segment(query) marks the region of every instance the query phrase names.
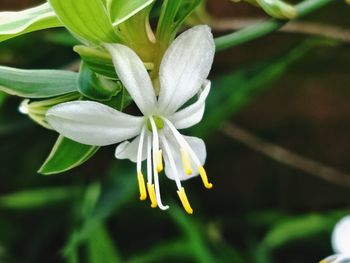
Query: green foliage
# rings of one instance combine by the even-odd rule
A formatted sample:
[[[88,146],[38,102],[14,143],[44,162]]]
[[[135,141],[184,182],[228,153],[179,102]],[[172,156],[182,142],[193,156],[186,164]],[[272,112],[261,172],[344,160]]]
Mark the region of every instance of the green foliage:
[[[89,99],[100,101],[106,101],[110,100],[120,92],[123,86],[118,82],[101,77],[91,70],[82,62],[79,73],[79,92]]]
[[[27,98],[47,98],[79,91],[78,90],[78,74],[70,71],[54,70],[25,70],[7,67],[0,66],[0,90],[9,94]]]
[[[116,247],[107,229],[103,226],[98,226],[95,231],[93,235],[91,235],[87,243],[88,247],[89,259],[89,263],[98,263],[102,262],[107,263],[115,263],[122,262],[116,250]]]
[[[93,208],[90,211],[82,214],[80,218],[82,221],[81,226],[75,229],[65,247],[65,254],[68,258],[79,246],[88,242],[90,238],[94,236],[95,231],[98,231],[104,223],[106,219],[114,213],[117,213],[121,208],[131,197],[136,196],[136,189],[134,173],[128,169],[115,165],[113,165],[108,173],[111,177],[102,185],[101,193],[95,201],[89,198],[85,199],[85,204],[82,206],[89,206]],[[115,176],[117,172],[121,176]]]
[[[135,0],[131,1],[117,0],[112,1],[110,0],[106,0],[109,11],[110,12],[113,23],[114,26],[118,25],[122,23],[134,15],[155,2],[155,0]]]
[[[55,174],[64,172],[80,165],[86,161],[94,155],[100,147],[84,145],[73,141],[67,138],[59,136],[50,154],[47,159],[38,172],[42,174],[47,175]]]
[[[97,48],[89,47],[81,45],[78,45],[74,47],[74,51],[80,55],[86,65],[93,71],[104,76],[115,79],[117,78],[112,59],[110,54],[104,50],[102,50]]]
[[[115,42],[120,41],[113,27],[111,20],[107,11],[101,0],[91,0],[87,1],[83,0],[48,0],[57,15],[64,25],[69,30],[78,37],[82,39],[95,44]]]
[[[62,26],[49,4],[45,3],[37,7],[17,12],[0,12],[0,42],[31,32],[44,29],[58,27]]]

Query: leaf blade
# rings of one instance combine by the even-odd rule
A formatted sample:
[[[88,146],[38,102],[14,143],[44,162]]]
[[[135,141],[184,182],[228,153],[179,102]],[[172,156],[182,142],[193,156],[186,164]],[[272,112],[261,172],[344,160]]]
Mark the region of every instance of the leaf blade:
[[[39,6],[25,10],[16,12],[0,12],[0,42],[16,37],[20,35],[39,30],[50,28],[61,27],[62,25],[60,21],[57,18],[51,7],[46,3]]]
[[[78,83],[77,85],[78,74],[70,71],[54,70],[26,70],[1,66],[0,67],[0,90],[11,95],[14,95],[27,98],[47,98],[66,94],[78,91]]]
[[[64,172],[76,167],[80,165],[86,161],[94,155],[98,151],[99,147],[80,144],[62,136],[59,136],[50,154],[44,163],[38,171],[38,173],[45,175],[51,175]]]
[[[116,34],[109,16],[106,9],[101,0],[88,0],[90,1],[82,0],[49,0],[49,2],[62,23],[74,34],[86,40],[96,44],[114,42],[118,42],[119,38]]]

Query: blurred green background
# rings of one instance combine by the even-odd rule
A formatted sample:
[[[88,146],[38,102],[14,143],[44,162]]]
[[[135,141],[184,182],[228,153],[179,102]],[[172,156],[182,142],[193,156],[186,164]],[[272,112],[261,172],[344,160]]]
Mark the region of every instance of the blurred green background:
[[[89,161],[80,167],[61,175],[43,176],[36,172],[48,155],[57,135],[40,127],[18,112],[19,98],[0,95],[0,262],[9,263],[74,262],[93,263],[136,262],[252,262],[263,263],[276,262],[297,263],[315,262],[331,254],[330,237],[333,225],[342,216],[349,213],[350,199],[349,186],[332,177],[327,181],[303,171],[277,162],[233,139],[223,132],[226,123],[232,122],[269,142],[341,171],[350,171],[350,88],[350,51],[349,44],[293,33],[279,32],[217,54],[212,72],[213,88],[208,100],[206,115],[202,123],[187,133],[204,137],[208,148],[207,171],[215,187],[209,191],[203,188],[200,181],[195,179],[184,183],[195,214],[189,217],[182,209],[176,197],[175,185],[165,178],[161,178],[163,198],[172,208],[165,212],[151,209],[148,203],[138,201],[137,182],[133,164],[113,159],[114,147],[104,147]],[[24,68],[72,68],[79,56],[72,51],[74,40],[63,30],[51,30],[29,34],[0,44],[0,65]],[[208,12],[218,19],[266,17],[261,10],[244,3],[234,4],[226,0],[212,0],[207,3]],[[349,7],[342,1],[335,2],[303,20],[350,30]],[[1,0],[0,10],[20,10],[41,2],[33,0]],[[223,30],[213,30],[216,35],[224,34]]]

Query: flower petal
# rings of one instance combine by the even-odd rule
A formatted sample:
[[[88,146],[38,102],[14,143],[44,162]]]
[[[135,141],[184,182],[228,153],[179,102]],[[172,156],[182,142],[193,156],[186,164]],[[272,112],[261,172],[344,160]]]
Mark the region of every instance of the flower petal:
[[[337,254],[330,256],[326,258],[319,262],[322,263],[349,263],[350,261],[350,255],[348,254]]]
[[[346,216],[337,223],[333,231],[332,238],[332,244],[333,250],[337,253],[346,254],[350,254],[350,216]]]
[[[64,136],[80,143],[91,145],[101,146],[113,144],[129,139],[138,135],[144,122],[144,118],[132,116],[118,111],[110,107],[96,102],[88,101],[76,101],[59,104],[49,109],[46,115],[46,118],[49,124],[57,131]]]
[[[174,124],[174,126],[178,129],[184,129],[192,126],[200,122],[203,116],[205,108],[205,101],[209,93],[211,85],[210,81],[206,81],[204,90],[202,92],[199,97],[197,101],[191,105],[177,112],[168,119]]]
[[[139,147],[140,136],[137,136],[135,139],[130,142],[128,141],[123,142],[118,145],[115,152],[115,157],[118,159],[128,159],[131,161],[136,163],[137,161],[138,145]],[[142,151],[142,161],[146,160],[147,152],[147,139],[145,139],[143,144]]]
[[[160,67],[160,84],[159,107],[163,113],[172,114],[197,93],[207,77],[211,68],[215,51],[215,46],[212,34],[210,28],[207,26],[196,26],[182,33],[171,45],[165,54]]]
[[[141,111],[145,115],[153,111],[157,105],[156,97],[151,80],[147,71],[142,61],[133,50],[126,46],[119,44],[105,44],[106,49],[109,51],[112,56],[114,66],[117,74],[123,84]]]
[[[170,149],[173,156],[174,160],[177,170],[177,172],[181,181],[187,180],[194,177],[198,175],[197,167],[193,161],[190,162],[193,168],[193,174],[189,175],[185,174],[181,157],[180,147],[175,139],[172,134],[165,131],[164,133]],[[205,163],[206,157],[206,149],[204,141],[196,137],[183,136],[193,150],[197,156],[202,165]],[[164,152],[165,172],[166,176],[171,180],[175,180],[175,171],[172,170],[167,153],[168,152]]]

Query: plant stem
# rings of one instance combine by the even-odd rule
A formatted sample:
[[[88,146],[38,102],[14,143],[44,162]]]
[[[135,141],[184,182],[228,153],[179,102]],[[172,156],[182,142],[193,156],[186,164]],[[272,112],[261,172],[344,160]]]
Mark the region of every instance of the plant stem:
[[[239,31],[235,32],[219,37],[215,39],[216,47],[216,51],[222,51],[232,47],[237,46],[244,43],[255,39],[277,30],[288,22],[287,20],[270,19],[248,27]],[[334,1],[332,0],[305,0],[305,1],[295,6],[297,13],[297,18],[302,17]]]

